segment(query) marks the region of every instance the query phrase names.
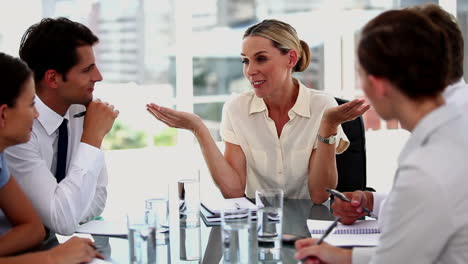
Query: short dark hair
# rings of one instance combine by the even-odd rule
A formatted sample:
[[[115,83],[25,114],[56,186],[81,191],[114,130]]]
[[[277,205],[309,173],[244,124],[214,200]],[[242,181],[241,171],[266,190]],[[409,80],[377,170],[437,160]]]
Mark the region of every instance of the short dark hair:
[[[425,16],[410,10],[391,10],[383,13],[373,19],[364,27],[358,49],[358,57],[361,67],[369,74],[387,79],[411,99],[417,99],[436,96],[442,92],[447,84],[447,75],[450,71],[451,55],[445,32],[435,25]]]
[[[451,45],[451,51],[452,59],[451,70],[448,74],[447,78],[449,85],[457,81],[463,77],[464,44],[463,36],[459,26],[455,17],[443,9],[438,5],[431,3],[423,5],[411,7],[410,9],[420,13],[428,17],[431,21],[433,23],[441,28],[447,34],[449,47]]]
[[[86,45],[93,45],[98,42],[98,38],[83,24],[61,17],[56,19],[46,18],[28,28],[21,40],[20,48],[19,52],[20,58],[24,60],[34,73],[36,83],[42,79],[46,71],[52,69],[63,75],[64,80],[66,80],[66,75],[71,68],[78,63],[78,56],[75,48]]]
[[[1,87],[0,104],[1,105],[7,104],[10,107],[14,107],[17,99],[20,95],[22,91],[22,87],[27,80],[32,77],[32,72],[29,68],[24,62],[17,58],[11,56],[4,53],[0,52],[0,77],[2,81]]]

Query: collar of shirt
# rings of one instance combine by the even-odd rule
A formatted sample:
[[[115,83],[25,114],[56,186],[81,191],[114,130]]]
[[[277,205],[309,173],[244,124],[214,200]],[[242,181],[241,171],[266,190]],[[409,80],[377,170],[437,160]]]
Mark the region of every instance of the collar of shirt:
[[[51,109],[37,96],[36,97],[36,107],[38,111],[40,114],[38,118],[37,118],[39,122],[44,128],[49,136],[50,136],[56,131],[63,121],[64,118],[68,120],[70,120],[70,107],[67,111],[64,116],[61,116]]]
[[[295,79],[293,80],[299,84],[299,89],[298,96],[294,105],[289,112],[290,119],[291,117],[291,111],[301,116],[305,117],[310,118],[311,114],[310,113],[310,97],[307,93],[305,89],[309,89],[300,82]],[[249,115],[260,112],[266,111],[267,109],[266,105],[263,99],[258,97],[254,94],[253,98],[250,104]]]
[[[443,93],[444,98],[450,98],[451,95],[457,90],[465,86],[466,84],[464,78],[461,78],[461,79],[454,83],[446,87],[446,88]]]
[[[457,110],[455,106],[451,105],[444,104],[431,112],[422,118],[413,130],[411,135],[401,152],[398,159],[398,163],[401,164],[405,160],[412,150],[419,146],[424,145],[426,141],[434,131],[445,124],[453,119],[459,118],[461,114]]]

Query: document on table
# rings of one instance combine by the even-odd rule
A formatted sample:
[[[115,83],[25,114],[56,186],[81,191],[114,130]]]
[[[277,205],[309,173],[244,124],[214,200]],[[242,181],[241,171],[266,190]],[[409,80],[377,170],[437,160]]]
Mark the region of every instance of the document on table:
[[[380,232],[377,220],[358,220],[352,225],[344,225],[340,223],[338,225],[335,229],[324,241],[335,246],[377,246],[380,235]],[[308,228],[313,238],[320,238],[327,228],[334,221],[314,220],[309,219],[307,222]]]
[[[94,259],[90,262],[88,263],[91,264],[102,264],[113,263],[108,261],[107,261],[96,258]]]
[[[252,211],[256,211],[257,209],[256,205],[249,200],[245,197],[240,197],[242,198],[220,199],[211,199],[203,200],[202,202],[202,206],[206,209],[213,214],[218,215],[220,215],[222,210],[229,210],[244,209],[246,208],[251,210]]]
[[[111,236],[127,236],[128,232],[126,224],[123,222],[113,222],[102,220],[93,220],[78,226],[76,233],[82,233],[98,235]]]
[[[245,197],[237,198],[225,199],[224,198],[218,199],[208,199],[201,202],[202,207],[201,210],[202,218],[207,225],[210,226],[215,225],[219,225],[221,218],[221,211],[226,210],[232,210],[241,209],[247,208],[251,210],[252,214],[252,220],[256,220],[256,209],[257,211],[256,205]]]

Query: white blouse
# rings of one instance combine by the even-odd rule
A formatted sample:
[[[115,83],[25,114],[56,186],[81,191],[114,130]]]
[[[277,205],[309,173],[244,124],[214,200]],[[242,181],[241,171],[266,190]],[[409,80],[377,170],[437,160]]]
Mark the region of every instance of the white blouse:
[[[282,188],[286,198],[303,199],[310,199],[307,182],[308,178],[308,170],[310,157],[313,149],[317,148],[317,136],[324,111],[329,108],[338,105],[333,97],[323,92],[307,88],[299,82],[299,87],[298,97],[295,104],[288,113],[290,119],[284,126],[280,137],[278,139],[275,123],[269,116],[267,107],[262,99],[258,97],[251,91],[232,96],[224,105],[220,132],[224,141],[240,146],[245,154],[247,163],[247,172],[246,195],[254,198],[256,189]],[[339,154],[345,151],[349,145],[349,141],[340,125],[337,134],[336,152]]]

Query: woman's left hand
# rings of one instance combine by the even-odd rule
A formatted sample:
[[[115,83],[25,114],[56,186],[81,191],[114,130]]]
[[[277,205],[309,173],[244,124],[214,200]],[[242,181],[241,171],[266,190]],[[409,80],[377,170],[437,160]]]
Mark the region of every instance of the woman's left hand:
[[[361,99],[356,99],[341,105],[334,107],[332,107],[326,110],[323,115],[322,121],[327,123],[332,126],[337,126],[345,122],[353,120],[365,113],[370,107],[370,105],[365,103],[365,100]]]

